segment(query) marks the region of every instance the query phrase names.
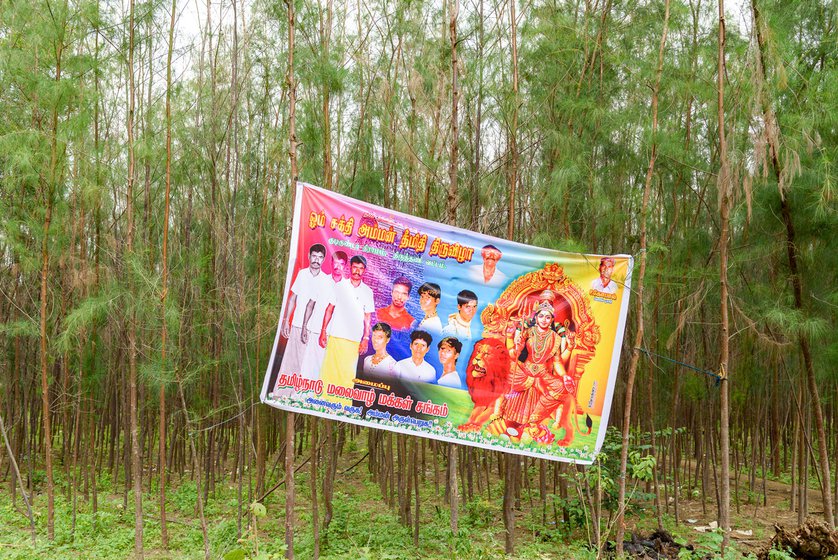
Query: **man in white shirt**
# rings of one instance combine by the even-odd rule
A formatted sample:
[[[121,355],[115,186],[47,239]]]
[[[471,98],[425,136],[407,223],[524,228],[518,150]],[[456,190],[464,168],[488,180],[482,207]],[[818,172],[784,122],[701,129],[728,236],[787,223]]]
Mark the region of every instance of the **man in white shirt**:
[[[363,277],[366,271],[366,259],[359,254],[350,258],[350,277],[334,285],[334,298],[325,311],[318,344],[326,350],[320,376],[325,385],[330,384],[352,387],[356,371],[358,356],[366,353],[368,349],[371,323],[371,315],[374,310],[374,299],[372,289],[363,282]],[[330,400],[341,403],[346,400],[326,396]]]
[[[507,276],[497,268],[497,263],[502,259],[502,253],[495,245],[488,244],[483,247],[481,251],[481,256],[483,260],[483,265],[472,265],[469,269],[469,278],[474,282],[485,285],[499,286],[505,283]]]
[[[476,314],[478,303],[477,295],[473,291],[467,290],[462,290],[457,294],[458,312],[448,316],[448,325],[442,329],[443,336],[449,337],[454,337],[462,341],[468,342],[477,337],[481,333],[473,332],[472,326],[472,320]]]
[[[319,339],[326,308],[334,301],[334,295],[336,284],[343,280],[348,257],[344,251],[340,250],[331,255],[332,269],[330,280],[318,288],[318,298],[313,307],[307,307],[303,322],[303,333],[304,341],[309,336]],[[325,349],[318,343],[307,344],[300,370],[303,376],[310,379],[318,379],[325,354]]]
[[[291,375],[301,373],[301,366],[305,355],[308,338],[308,332],[303,326],[306,315],[312,313],[322,290],[326,283],[331,281],[328,275],[324,274],[321,269],[326,253],[325,247],[318,243],[311,246],[309,250],[309,267],[299,271],[289,291],[289,297],[285,310],[285,314],[281,322],[281,335],[288,340],[278,373]]]
[[[437,312],[437,307],[441,298],[441,289],[438,284],[430,282],[426,282],[418,288],[419,302],[420,308],[425,314],[424,318],[419,322],[416,328],[427,332],[434,336],[440,337],[442,330],[442,324]]]
[[[456,369],[456,364],[462,348],[462,343],[457,339],[453,337],[447,337],[438,342],[438,347],[439,359],[443,369],[442,374],[436,383],[439,385],[459,389],[463,388],[462,382]]]
[[[433,367],[423,359],[428,351],[432,342],[432,338],[430,334],[424,331],[416,330],[411,333],[411,357],[401,360],[396,363],[395,370],[396,376],[400,379],[407,381],[434,383],[436,380],[436,373]]]
[[[609,257],[603,257],[600,262],[599,269],[600,276],[593,281],[591,288],[594,291],[606,294],[616,294],[618,286],[615,281],[611,279],[615,263],[613,258]]]

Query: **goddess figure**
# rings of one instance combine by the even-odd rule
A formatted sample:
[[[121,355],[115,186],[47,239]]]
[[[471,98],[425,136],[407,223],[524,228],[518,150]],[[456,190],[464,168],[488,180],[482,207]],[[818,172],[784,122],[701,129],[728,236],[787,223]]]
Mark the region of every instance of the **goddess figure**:
[[[514,338],[514,345],[510,352],[513,363],[510,371],[511,391],[507,396],[501,416],[510,424],[521,426],[529,425],[535,439],[544,443],[552,442],[552,434],[539,422],[544,419],[535,417],[537,408],[541,417],[545,412],[539,404],[547,396],[565,391],[563,380],[567,374],[562,359],[562,339],[553,329],[554,309],[549,302],[543,301],[536,307],[531,326],[516,330]],[[522,363],[517,359],[525,348],[528,353],[525,359]]]

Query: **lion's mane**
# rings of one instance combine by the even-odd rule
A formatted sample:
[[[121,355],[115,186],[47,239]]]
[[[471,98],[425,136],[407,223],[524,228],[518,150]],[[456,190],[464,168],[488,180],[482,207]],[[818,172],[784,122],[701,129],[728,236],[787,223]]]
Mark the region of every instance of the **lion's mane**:
[[[500,340],[493,338],[483,338],[476,343],[469,359],[466,374],[466,380],[471,398],[476,406],[490,406],[499,396],[509,392],[510,358],[505,344]],[[483,345],[488,345],[491,350],[484,360],[486,375],[478,377],[473,376],[474,359],[478,351]]]

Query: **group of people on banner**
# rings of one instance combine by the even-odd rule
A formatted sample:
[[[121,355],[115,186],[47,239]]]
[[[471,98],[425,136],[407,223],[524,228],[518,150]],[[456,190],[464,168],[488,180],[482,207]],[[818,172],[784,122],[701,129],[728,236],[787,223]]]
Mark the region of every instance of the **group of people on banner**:
[[[627,311],[633,259],[627,255],[610,256],[575,254],[516,243],[417,218],[306,184],[297,190],[282,312],[261,395],[262,401],[277,408],[339,417],[347,421],[389,429],[419,431],[435,438],[526,452],[538,456],[589,462],[601,444],[607,423]]]
[[[458,427],[462,431],[481,431],[484,426],[492,433],[520,433],[528,429],[536,441],[551,443],[554,437],[544,425],[564,405],[565,414],[577,407],[575,398],[578,379],[569,373],[570,360],[575,344],[573,323],[557,324],[553,294],[546,294],[506,341],[494,340],[509,367],[501,389],[489,391],[478,390],[483,380],[475,379],[470,362],[466,381],[456,367],[464,348],[473,352],[469,361],[475,363],[494,349],[485,347],[489,339],[479,339],[483,326],[477,318],[478,296],[472,289],[461,289],[456,296],[457,311],[443,321],[437,312],[442,293],[439,283],[425,281],[414,291],[414,284],[407,276],[399,275],[392,280],[389,305],[376,308],[373,289],[366,283],[367,259],[359,253],[350,257],[341,249],[330,254],[331,273],[322,270],[328,253],[324,244],[316,243],[308,248],[308,267],[299,271],[291,287],[281,324],[281,334],[288,340],[279,370],[280,374],[300,376],[336,386],[353,387],[360,361],[363,373],[369,377],[433,384],[470,391],[475,406],[467,421]],[[502,255],[496,247],[487,244],[482,250],[483,265],[468,265],[468,281],[476,290],[494,284],[499,288],[510,281],[496,266]],[[600,275],[591,287],[591,293],[605,297],[615,292],[616,285],[611,278],[614,262],[609,256],[600,260]],[[419,318],[408,312],[407,303],[415,292],[423,316]],[[409,339],[409,355],[394,357],[389,349],[406,345]],[[274,395],[291,394],[277,383]],[[390,342],[397,334],[403,337],[403,343],[390,346]],[[567,438],[572,437],[570,426],[566,425]]]
[[[373,376],[436,384],[457,389],[465,389],[461,373],[457,371],[457,361],[464,347],[480,336],[482,326],[477,318],[478,296],[472,289],[461,289],[456,296],[456,310],[443,320],[437,313],[442,294],[440,284],[425,281],[414,290],[414,282],[402,274],[393,279],[389,305],[375,309],[373,289],[366,282],[367,258],[359,253],[350,257],[342,250],[336,250],[329,255],[331,273],[324,272],[328,251],[322,243],[315,243],[308,248],[308,267],[299,271],[291,286],[280,326],[281,335],[288,340],[279,369],[280,374],[295,374],[337,385],[351,385],[355,376],[359,357],[363,357],[363,373]],[[503,254],[494,245],[486,245],[481,252],[483,265],[468,265],[468,282],[475,286],[502,285],[507,276],[495,267]],[[396,335],[409,348],[409,355],[393,357],[387,346]],[[415,292],[423,317],[415,317],[407,310],[407,302]]]

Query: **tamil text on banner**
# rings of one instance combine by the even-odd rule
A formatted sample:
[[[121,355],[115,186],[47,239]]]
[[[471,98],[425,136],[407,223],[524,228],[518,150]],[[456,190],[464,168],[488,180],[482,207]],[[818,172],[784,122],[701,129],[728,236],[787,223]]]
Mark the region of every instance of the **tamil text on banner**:
[[[629,300],[632,257],[625,255],[582,255],[528,246],[413,217],[300,183],[297,192],[287,277],[277,333],[262,390],[262,401],[275,407],[410,434],[532,456],[590,464],[603,443],[614,387]]]

